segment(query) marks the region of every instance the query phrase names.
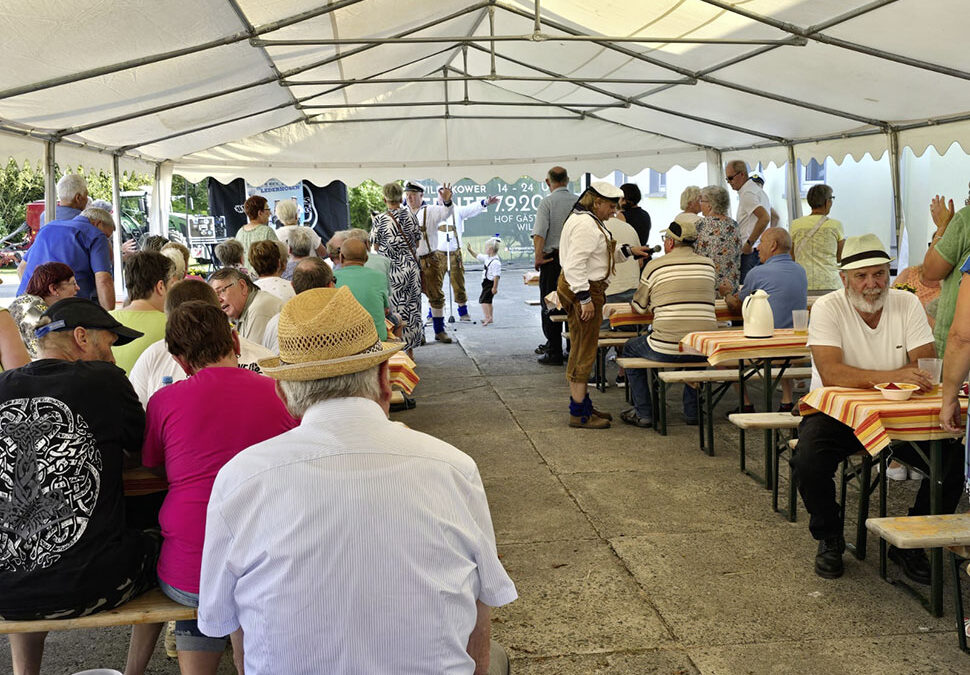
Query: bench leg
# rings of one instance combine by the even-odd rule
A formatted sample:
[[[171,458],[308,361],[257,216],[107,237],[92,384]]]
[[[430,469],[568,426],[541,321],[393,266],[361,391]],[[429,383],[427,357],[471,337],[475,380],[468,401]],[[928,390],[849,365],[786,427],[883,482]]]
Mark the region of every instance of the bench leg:
[[[714,409],[712,389],[712,383],[705,382],[703,388],[703,397],[705,401],[706,415],[703,421],[706,434],[706,453],[710,456],[714,456]],[[703,422],[699,418],[698,422],[699,426]],[[697,400],[700,400],[700,395]]]
[[[765,489],[771,489],[775,478],[772,471],[772,466],[771,455],[773,451],[772,439],[774,430],[766,429],[763,434],[764,446],[764,453]],[[773,407],[773,398],[774,388],[772,378],[771,359],[765,359],[763,366],[763,377],[762,381],[764,392],[765,412],[771,412]]]
[[[866,456],[863,460],[859,480],[859,496],[857,512],[856,533],[856,544],[854,554],[858,560],[864,560],[867,552],[867,530],[865,526],[865,522],[868,516],[871,490],[871,477],[872,459]]]
[[[655,370],[655,374],[657,385],[657,407],[654,409],[659,411],[659,421],[658,430],[661,436],[667,436],[667,396],[666,383],[660,379]]]
[[[960,563],[958,558],[952,551],[948,551],[951,561],[951,565],[953,580],[955,616],[959,647],[962,651],[968,652],[965,622],[965,614],[962,596],[960,573]]]
[[[797,518],[797,485],[789,465],[789,481],[788,494],[789,522],[796,522]],[[793,430],[793,437],[797,437],[797,430]]]
[[[887,455],[884,451],[879,457],[880,474],[879,487],[879,517],[885,517],[887,510],[887,492],[888,480],[886,476],[888,465]],[[880,536],[879,543],[880,569],[880,576],[885,580],[887,576],[887,542]]]

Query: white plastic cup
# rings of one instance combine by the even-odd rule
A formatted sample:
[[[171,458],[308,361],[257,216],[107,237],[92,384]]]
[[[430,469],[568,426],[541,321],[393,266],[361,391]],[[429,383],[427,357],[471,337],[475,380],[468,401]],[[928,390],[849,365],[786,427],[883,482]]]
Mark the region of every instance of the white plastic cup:
[[[937,358],[920,358],[918,361],[918,368],[923,371],[927,372],[931,383],[938,386],[941,382],[942,360]]]
[[[809,315],[809,311],[807,310],[793,310],[792,315],[794,332],[797,334],[807,334]]]

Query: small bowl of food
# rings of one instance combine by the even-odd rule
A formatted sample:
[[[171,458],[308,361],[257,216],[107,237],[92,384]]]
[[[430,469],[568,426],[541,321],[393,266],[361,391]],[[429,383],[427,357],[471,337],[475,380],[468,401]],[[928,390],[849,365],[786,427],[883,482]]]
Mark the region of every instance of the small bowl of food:
[[[888,382],[886,383],[875,384],[875,388],[879,390],[885,399],[890,400],[901,401],[909,399],[914,392],[919,389],[917,385],[908,383],[898,383]]]

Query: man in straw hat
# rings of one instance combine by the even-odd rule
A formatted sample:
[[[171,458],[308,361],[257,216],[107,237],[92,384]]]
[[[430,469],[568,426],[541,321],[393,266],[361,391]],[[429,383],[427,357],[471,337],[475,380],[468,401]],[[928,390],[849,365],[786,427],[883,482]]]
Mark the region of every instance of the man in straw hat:
[[[390,394],[387,359],[403,345],[380,342],[372,319],[347,288],[306,290],[285,304],[279,322],[279,357],[259,362],[264,373],[277,380],[277,390],[292,415],[303,419],[297,428],[245,450],[224,466],[215,481],[208,507],[200,587],[199,627],[206,635],[226,635],[243,628],[246,672],[311,673],[325,672],[472,673],[508,665],[502,648],[490,645],[489,606],[501,606],[517,598],[516,589],[498,559],[486,497],[475,462],[449,444],[388,421]]]
[[[935,357],[933,336],[918,297],[908,292],[889,288],[891,258],[877,236],[868,234],[847,238],[843,250],[840,275],[844,287],[819,298],[812,308],[808,339],[813,361],[812,387],[833,386],[867,389],[884,382],[916,384],[923,393],[934,388],[927,372],[918,368],[917,359]],[[842,576],[844,548],[843,523],[835,497],[834,474],[841,460],[864,449],[852,428],[822,413],[806,416],[800,424],[798,445],[791,460],[792,474],[810,517],[810,532],[819,543],[815,564],[816,574],[827,579]],[[962,493],[962,449],[956,441],[944,448],[943,512],[952,514]],[[930,568],[923,550],[889,548],[889,556],[912,581],[929,584]],[[895,458],[928,474],[926,462],[908,443],[892,448]],[[930,480],[924,478],[909,515],[930,514]]]

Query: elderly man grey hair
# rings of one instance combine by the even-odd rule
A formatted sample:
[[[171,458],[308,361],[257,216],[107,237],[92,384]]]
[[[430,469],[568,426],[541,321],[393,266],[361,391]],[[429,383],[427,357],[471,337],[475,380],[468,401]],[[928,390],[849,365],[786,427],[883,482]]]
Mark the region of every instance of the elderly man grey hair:
[[[289,244],[289,254],[295,259],[307,258],[310,255],[312,246],[312,240],[308,228],[301,227],[291,231],[288,238]]]
[[[77,195],[84,195],[85,199],[85,204],[81,204],[75,207],[81,209],[86,205],[86,200],[88,193],[88,187],[85,178],[79,174],[73,173],[67,173],[57,182],[57,196],[58,200],[63,206],[75,201]]]
[[[345,398],[364,398],[380,403],[381,399],[381,377],[380,372],[382,364],[363,371],[324,379],[305,381],[296,381],[278,380],[277,385],[284,395],[286,406],[291,415],[299,420],[312,405],[327,400]]]

